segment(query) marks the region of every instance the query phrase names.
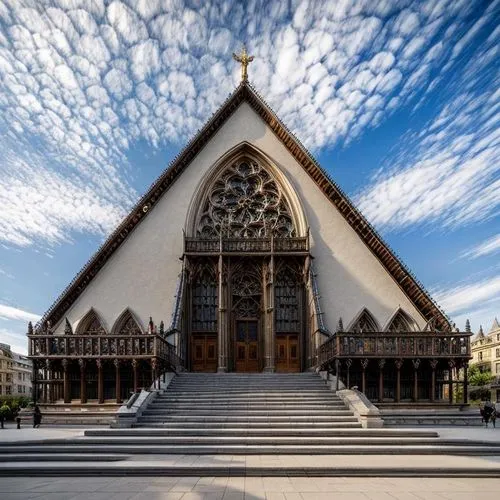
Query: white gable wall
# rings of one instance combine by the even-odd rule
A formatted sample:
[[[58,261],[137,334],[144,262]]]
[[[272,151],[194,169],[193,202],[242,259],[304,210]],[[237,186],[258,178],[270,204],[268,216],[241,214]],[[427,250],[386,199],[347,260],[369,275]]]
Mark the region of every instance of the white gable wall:
[[[73,328],[92,306],[100,315],[108,332],[126,307],[130,307],[146,328],[149,316],[158,324],[162,319],[168,327],[172,310],[177,278],[181,268],[182,242],[182,230],[185,224],[191,199],[200,183],[215,162],[228,151],[244,141],[249,142],[269,156],[283,172],[296,191],[304,209],[311,231],[311,249],[320,289],[322,306],[327,326],[333,331],[341,316],[346,327],[363,307],[367,307],[383,326],[399,305],[413,317],[422,329],[425,321],[406,296],[341,215],[269,128],[247,103],[243,103],[151,210],[147,216],[113,255],[69,310],[67,316]],[[62,332],[65,324],[62,320],[57,327],[57,332]]]

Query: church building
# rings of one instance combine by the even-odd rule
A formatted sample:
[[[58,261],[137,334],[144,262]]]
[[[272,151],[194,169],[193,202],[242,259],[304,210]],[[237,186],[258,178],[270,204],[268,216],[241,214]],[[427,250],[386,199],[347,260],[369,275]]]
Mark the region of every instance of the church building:
[[[336,373],[343,384],[363,391],[369,398],[382,404],[405,404],[419,402],[452,403],[454,389],[466,382],[458,380],[457,372],[470,360],[470,333],[454,331],[445,314],[344,193],[248,82],[245,69],[249,59],[244,52],[240,58],[243,80],[203,128],[176,157],[35,326],[28,329],[29,355],[34,364],[33,379],[38,402],[120,402],[142,387],[156,386],[165,372],[184,370],[202,372],[296,372],[319,369]]]

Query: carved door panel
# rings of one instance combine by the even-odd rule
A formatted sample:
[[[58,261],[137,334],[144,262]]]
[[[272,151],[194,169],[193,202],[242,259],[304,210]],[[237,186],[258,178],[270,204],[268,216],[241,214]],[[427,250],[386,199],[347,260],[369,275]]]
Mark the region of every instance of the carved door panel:
[[[236,323],[235,361],[236,372],[255,372],[259,371],[259,357],[258,334],[258,324],[257,320],[238,320]]]
[[[295,334],[276,335],[276,370],[279,372],[300,372],[299,340],[299,336]]]
[[[217,369],[217,336],[208,334],[206,335],[193,335],[192,340],[191,358],[192,370],[196,372],[215,372]]]

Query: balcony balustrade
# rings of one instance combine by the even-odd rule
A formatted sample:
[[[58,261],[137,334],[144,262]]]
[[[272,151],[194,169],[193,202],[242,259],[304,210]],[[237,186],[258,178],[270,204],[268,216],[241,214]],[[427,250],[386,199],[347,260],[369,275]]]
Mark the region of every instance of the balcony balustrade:
[[[175,352],[174,347],[161,336],[154,334],[130,335],[60,335],[34,334],[28,335],[29,343],[29,358],[34,359],[50,359],[50,360],[79,358],[92,359],[146,359],[157,358],[174,366],[179,366],[181,362]]]
[[[288,254],[307,253],[309,249],[308,237],[286,238],[233,238],[211,239],[189,238],[186,237],[184,241],[184,252],[187,254],[216,254],[220,253],[229,254],[251,254],[266,253]]]
[[[334,335],[318,348],[318,362],[320,366],[340,358],[402,358],[471,358],[470,338],[471,334],[465,333],[406,332],[391,333],[389,332],[361,333],[341,332]]]

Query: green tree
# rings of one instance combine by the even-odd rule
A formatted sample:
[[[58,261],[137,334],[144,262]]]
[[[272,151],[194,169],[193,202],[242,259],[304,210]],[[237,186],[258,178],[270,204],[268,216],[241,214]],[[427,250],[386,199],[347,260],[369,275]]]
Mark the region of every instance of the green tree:
[[[488,370],[482,372],[477,364],[470,364],[468,370],[468,376],[469,384],[473,386],[482,387],[488,385],[492,381],[493,377],[492,372]]]

